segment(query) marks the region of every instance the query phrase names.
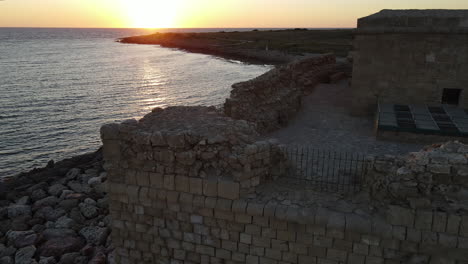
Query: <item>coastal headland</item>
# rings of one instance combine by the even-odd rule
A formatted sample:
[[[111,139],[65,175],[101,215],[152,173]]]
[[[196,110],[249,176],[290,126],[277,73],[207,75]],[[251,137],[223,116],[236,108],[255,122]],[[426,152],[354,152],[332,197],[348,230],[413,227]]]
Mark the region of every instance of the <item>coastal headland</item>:
[[[339,57],[346,57],[352,49],[353,29],[314,30],[300,29],[289,29],[285,30],[254,30],[243,32],[223,32],[225,31],[210,33],[157,33],[149,35],[127,37],[117,40],[122,43],[159,45],[170,48],[176,48],[192,52],[214,55],[228,59],[233,59],[255,64],[280,64],[287,63],[307,55],[316,54],[332,53]]]

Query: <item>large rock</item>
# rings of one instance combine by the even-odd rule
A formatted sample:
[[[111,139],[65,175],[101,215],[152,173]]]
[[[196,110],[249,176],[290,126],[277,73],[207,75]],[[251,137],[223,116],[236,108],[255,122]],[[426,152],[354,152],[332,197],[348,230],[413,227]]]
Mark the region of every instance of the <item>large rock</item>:
[[[39,248],[40,256],[48,257],[52,256],[56,257],[60,257],[66,253],[77,252],[84,246],[84,242],[81,238],[73,237],[63,237],[59,238],[55,238],[50,240],[46,242]]]
[[[34,208],[37,208],[51,206],[55,206],[59,201],[57,197],[52,196],[48,196],[48,197],[42,199],[35,202],[34,204]]]
[[[74,179],[81,173],[81,169],[77,168],[72,168],[74,169],[69,170],[66,175],[65,178],[69,180],[73,180]]]
[[[31,206],[27,205],[16,205],[16,204],[8,207],[8,217],[11,219],[18,218],[16,217],[23,216],[31,216],[32,213]]]
[[[35,218],[39,218],[44,219],[48,221],[54,221],[56,220],[67,213],[65,210],[60,208],[54,209],[52,207],[48,206],[49,207],[44,207],[37,210],[34,216]]]
[[[97,216],[98,216],[98,208],[95,206],[91,204],[87,203],[80,203],[79,206],[80,210],[83,215],[84,216],[89,219],[93,218]]]
[[[86,227],[80,230],[80,235],[84,237],[86,239],[87,243],[97,245],[101,245],[105,243],[108,235],[109,235],[109,231],[108,228],[92,226],[88,227]]]
[[[9,256],[5,256],[5,257],[0,258],[0,264],[14,264],[14,262],[13,258]]]
[[[29,246],[34,245],[37,240],[37,233],[36,235],[34,231],[28,230],[30,231],[9,231],[6,235],[9,244],[13,245],[17,248],[21,248]]]
[[[37,201],[42,199],[46,197],[47,197],[47,195],[45,191],[41,189],[37,189],[32,192],[30,196],[33,201]]]
[[[58,219],[57,220],[55,224],[55,228],[60,229],[73,229],[77,224],[74,220],[66,216],[63,216]]]
[[[74,230],[68,229],[47,229],[42,232],[42,238],[45,240],[49,240],[57,238],[74,237],[76,236],[76,232]]]
[[[55,264],[57,263],[54,257],[41,257],[39,263],[37,264]]]
[[[56,185],[52,185],[48,190],[49,194],[54,196],[59,197],[63,191],[68,189],[67,187],[61,184],[54,184]]]
[[[36,251],[36,247],[32,246],[27,246],[29,247],[25,247],[18,250],[15,255],[15,263],[18,264],[30,264],[34,262],[33,257]]]

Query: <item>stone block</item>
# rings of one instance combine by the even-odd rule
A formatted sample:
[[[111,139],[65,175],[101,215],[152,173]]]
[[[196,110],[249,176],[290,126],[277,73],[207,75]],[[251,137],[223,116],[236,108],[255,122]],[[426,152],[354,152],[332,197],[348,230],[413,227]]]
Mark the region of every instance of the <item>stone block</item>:
[[[388,210],[387,211],[387,221],[393,225],[399,225],[409,227],[413,227],[414,223],[414,213],[412,210],[398,206],[396,206],[390,205]]]
[[[432,231],[439,232],[444,232],[446,231],[447,221],[447,214],[443,212],[434,212],[434,216],[432,226]]]
[[[232,207],[232,211],[235,213],[246,214],[247,202],[243,200],[237,200],[233,202]]]
[[[195,178],[191,177],[189,179],[189,192],[193,194],[202,195],[203,193],[203,180],[199,178]]]
[[[222,240],[222,243],[221,244],[223,249],[225,249],[233,252],[237,251],[237,242],[235,242],[227,240]]]
[[[468,237],[468,216],[464,215],[466,216],[462,216],[461,220],[460,227],[459,235],[464,237]]]
[[[425,230],[430,230],[432,229],[432,225],[433,215],[431,211],[427,211],[417,210],[416,212],[415,227],[416,229]]]
[[[264,205],[259,203],[248,203],[247,208],[246,210],[247,214],[255,216],[262,216],[263,214]]]
[[[158,189],[162,189],[164,186],[164,184],[163,175],[159,173],[151,173],[149,174],[150,186]]]
[[[253,236],[252,239],[252,244],[255,246],[259,247],[270,248],[271,246],[271,239],[269,238],[258,236]]]
[[[208,180],[204,179],[203,182],[203,194],[206,196],[213,197],[217,197],[218,195],[218,189],[217,184],[219,183],[215,180]]]
[[[451,167],[450,165],[436,164],[431,164],[427,165],[428,172],[429,171],[436,174],[450,174]]]
[[[265,251],[265,257],[272,259],[278,260],[282,260],[282,252],[277,250],[269,249],[271,248],[266,248]]]
[[[189,192],[189,178],[185,176],[181,176],[177,175],[176,177],[175,175],[175,190],[179,191],[180,192]]]
[[[308,256],[300,255],[298,257],[298,264],[316,264],[317,262],[317,258],[312,256]]]
[[[368,255],[369,251],[369,245],[358,243],[353,243],[353,248],[352,252],[361,255]]]
[[[290,252],[282,252],[282,260],[288,263],[297,263],[298,259],[298,255],[294,253]]]
[[[246,264],[259,264],[259,258],[258,256],[248,255],[246,257]]]
[[[353,254],[349,254],[348,257],[348,264],[365,264],[365,260],[367,258],[363,255]]]
[[[272,248],[273,249],[281,251],[288,251],[289,249],[288,242],[286,241],[274,239],[271,240],[272,246],[271,244]],[[306,252],[303,254],[307,254],[307,249],[306,247]],[[289,242],[290,244],[294,244],[293,242]]]
[[[341,262],[346,262],[347,258],[347,252],[342,250],[332,249],[334,248],[329,248],[327,251],[327,258],[333,260]]]
[[[175,190],[175,186],[174,177],[176,176],[172,175],[164,175],[164,189],[169,190]]]
[[[231,258],[231,252],[227,250],[223,249],[221,249],[217,248],[216,251],[216,257],[221,259],[230,260]]]
[[[240,233],[240,242],[246,244],[250,244],[248,245],[252,244],[252,235],[250,234],[244,233]]]
[[[459,234],[461,219],[461,217],[457,215],[450,214],[449,216],[448,214],[447,225],[447,232],[451,234],[454,234],[458,235]]]
[[[240,188],[239,183],[235,182],[225,181],[219,181],[218,184],[218,196],[224,198],[234,200],[238,199],[240,196]]]

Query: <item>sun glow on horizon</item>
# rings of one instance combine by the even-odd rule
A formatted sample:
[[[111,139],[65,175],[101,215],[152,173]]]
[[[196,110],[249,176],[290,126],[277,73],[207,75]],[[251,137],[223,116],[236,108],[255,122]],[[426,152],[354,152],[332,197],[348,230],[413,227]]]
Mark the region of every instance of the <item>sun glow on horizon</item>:
[[[131,27],[140,28],[168,28],[175,27],[175,23],[181,6],[181,0],[121,0],[122,6],[128,18]]]

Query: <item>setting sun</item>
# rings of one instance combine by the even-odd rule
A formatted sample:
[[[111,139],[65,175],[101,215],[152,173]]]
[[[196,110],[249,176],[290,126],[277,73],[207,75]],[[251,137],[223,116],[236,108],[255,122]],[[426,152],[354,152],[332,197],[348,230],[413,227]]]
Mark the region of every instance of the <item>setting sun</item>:
[[[165,0],[122,0],[123,7],[127,14],[129,20],[132,27],[143,28],[170,28],[175,26],[175,20],[177,16],[180,6],[181,0],[173,0],[169,1]]]

